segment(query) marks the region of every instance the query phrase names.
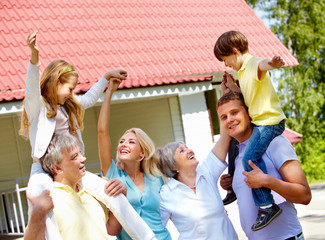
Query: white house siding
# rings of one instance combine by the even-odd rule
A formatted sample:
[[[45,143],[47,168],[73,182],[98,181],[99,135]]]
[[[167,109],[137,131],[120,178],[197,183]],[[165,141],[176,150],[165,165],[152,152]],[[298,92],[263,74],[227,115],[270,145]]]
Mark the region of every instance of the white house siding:
[[[171,118],[173,127],[174,137],[174,141],[180,141],[185,142],[185,138],[184,133],[182,119],[180,108],[179,98],[177,97],[170,97],[169,99],[169,103]]]
[[[0,148],[0,180],[10,179],[17,178],[29,175],[30,171],[30,167],[32,160],[30,154],[30,148],[28,142],[18,135],[18,131],[20,126],[18,114],[6,114],[0,116],[0,137],[1,141]],[[0,189],[12,189],[14,182],[0,182]]]
[[[183,125],[184,129],[185,139],[187,146],[193,150],[196,155],[196,158],[201,161],[206,157],[208,153],[211,149],[213,143],[212,138],[210,124],[209,116],[205,100],[204,92],[199,92],[199,93],[188,95],[180,95],[180,102],[182,118]]]

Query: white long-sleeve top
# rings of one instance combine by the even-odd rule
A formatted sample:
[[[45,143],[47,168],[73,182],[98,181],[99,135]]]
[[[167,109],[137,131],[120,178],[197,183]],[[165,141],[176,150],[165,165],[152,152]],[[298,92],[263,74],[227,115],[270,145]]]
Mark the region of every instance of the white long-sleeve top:
[[[30,63],[27,71],[26,84],[25,105],[25,109],[30,124],[29,131],[29,137],[32,150],[31,154],[33,159],[38,159],[44,155],[54,133],[56,124],[56,118],[48,118],[46,115],[47,111],[46,104],[43,100],[41,95],[40,84],[40,80],[39,65],[34,65]],[[75,96],[82,106],[86,109],[94,105],[103,93],[108,83],[108,82],[103,76],[97,83],[93,85],[91,89],[85,94],[81,96]],[[84,153],[84,146],[80,131],[78,128],[77,133],[78,137],[81,144],[81,152]]]
[[[227,166],[226,162],[223,162],[211,151],[205,160],[197,166],[196,173],[196,194],[186,185],[173,178],[161,188],[160,195],[161,199],[160,206],[160,211],[163,225],[165,225],[170,218],[180,234],[178,240],[237,240],[238,236],[226,212],[219,192],[217,183],[220,176]]]

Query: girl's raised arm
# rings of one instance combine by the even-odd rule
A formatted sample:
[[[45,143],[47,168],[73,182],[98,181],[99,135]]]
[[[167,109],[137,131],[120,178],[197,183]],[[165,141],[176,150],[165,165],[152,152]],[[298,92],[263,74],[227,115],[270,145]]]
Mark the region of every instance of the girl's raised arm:
[[[39,52],[38,43],[36,38],[38,33],[38,31],[33,31],[35,32],[30,33],[27,38],[27,43],[31,50],[31,58],[30,60],[33,65],[38,65],[39,63]]]

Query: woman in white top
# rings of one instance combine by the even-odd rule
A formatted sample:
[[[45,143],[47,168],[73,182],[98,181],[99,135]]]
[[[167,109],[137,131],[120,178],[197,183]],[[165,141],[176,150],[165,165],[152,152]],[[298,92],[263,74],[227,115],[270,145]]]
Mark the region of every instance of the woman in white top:
[[[167,223],[168,219],[172,220],[180,234],[179,239],[212,240],[234,240],[238,239],[237,235],[224,207],[217,185],[218,179],[227,166],[225,160],[230,141],[230,137],[221,130],[221,136],[205,160],[201,163],[196,159],[193,151],[187,147],[184,143],[178,142],[169,143],[164,148],[157,148],[158,165],[160,170],[165,176],[170,178],[169,182],[163,186],[160,193],[161,199],[160,208],[163,225]]]

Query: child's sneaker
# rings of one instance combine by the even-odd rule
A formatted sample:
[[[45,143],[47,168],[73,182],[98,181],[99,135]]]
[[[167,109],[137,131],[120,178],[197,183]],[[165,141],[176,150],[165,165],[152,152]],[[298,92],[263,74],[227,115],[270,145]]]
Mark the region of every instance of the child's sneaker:
[[[226,205],[227,205],[235,201],[236,201],[237,198],[235,193],[232,188],[228,190],[226,191],[228,191],[226,196],[223,200],[223,204]]]
[[[252,231],[257,231],[265,227],[278,216],[281,214],[282,210],[279,206],[273,203],[272,207],[264,209],[260,208],[259,209],[257,218],[255,223],[251,226]]]

